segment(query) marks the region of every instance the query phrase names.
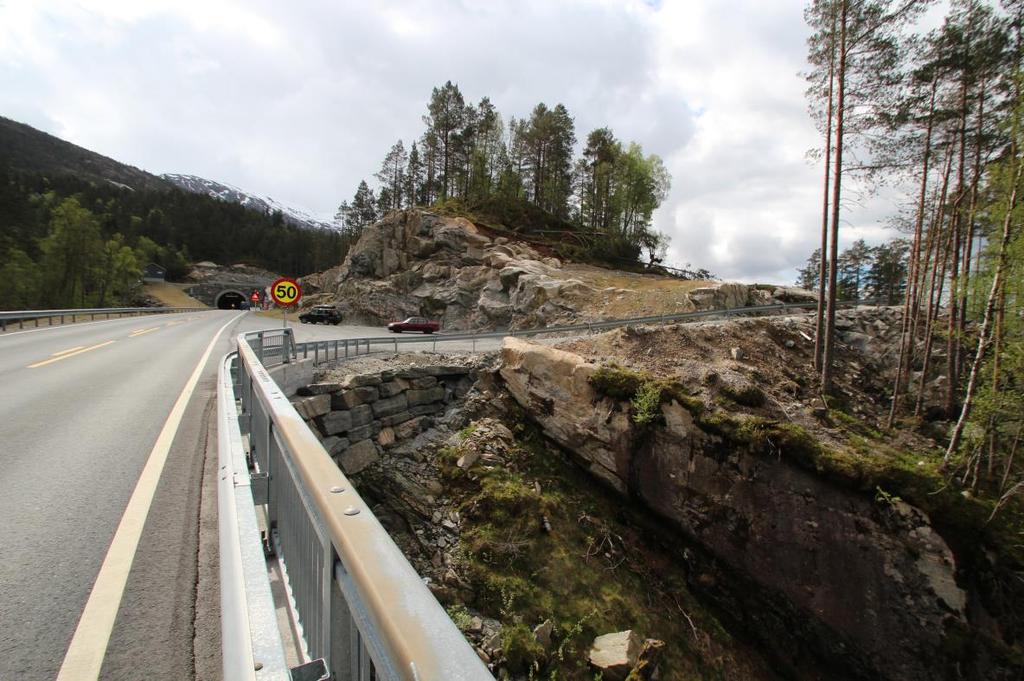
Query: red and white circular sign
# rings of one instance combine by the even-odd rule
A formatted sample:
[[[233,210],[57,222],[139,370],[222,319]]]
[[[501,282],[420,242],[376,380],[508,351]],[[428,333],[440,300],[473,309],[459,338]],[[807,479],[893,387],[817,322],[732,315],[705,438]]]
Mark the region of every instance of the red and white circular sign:
[[[296,280],[289,278],[280,278],[273,283],[270,290],[272,299],[280,306],[291,306],[297,304],[301,297],[301,288]]]

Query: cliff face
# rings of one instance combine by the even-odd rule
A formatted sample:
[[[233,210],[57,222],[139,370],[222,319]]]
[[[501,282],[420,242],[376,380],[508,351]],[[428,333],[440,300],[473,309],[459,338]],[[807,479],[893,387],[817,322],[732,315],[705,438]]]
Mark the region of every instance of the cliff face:
[[[365,230],[340,267],[303,279],[308,303],[332,302],[341,307],[347,319],[375,324],[412,315],[423,315],[439,320],[446,329],[520,328],[612,318],[772,303],[777,299],[810,298],[806,292],[731,284],[686,281],[665,277],[612,271],[586,265],[562,262],[525,243],[489,235],[465,218],[446,218],[419,209],[396,212]]]
[[[887,436],[862,445],[865,451],[850,451],[835,427],[814,426],[813,410],[801,402],[801,378],[793,368],[803,364],[802,321],[781,319],[615,332],[563,345],[587,354],[506,338],[500,373],[508,390],[550,438],[574,454],[591,475],[662,516],[708,553],[704,557],[688,552],[692,582],[773,653],[778,665],[796,678],[931,680],[945,678],[1012,678],[1012,672],[983,653],[966,662],[956,644],[963,632],[985,630],[992,621],[972,580],[925,512],[899,497],[896,488],[863,473],[879,462],[909,457],[900,479],[930,480],[923,474],[942,459],[886,448]],[[865,381],[885,359],[882,353],[843,362]],[[662,379],[603,363],[610,359],[640,359]],[[667,343],[688,348],[673,369],[660,366],[670,354]],[[876,327],[886,313],[881,312],[856,328]],[[924,483],[922,494],[939,494],[942,479],[932,487]],[[742,336],[744,347],[727,347]]]

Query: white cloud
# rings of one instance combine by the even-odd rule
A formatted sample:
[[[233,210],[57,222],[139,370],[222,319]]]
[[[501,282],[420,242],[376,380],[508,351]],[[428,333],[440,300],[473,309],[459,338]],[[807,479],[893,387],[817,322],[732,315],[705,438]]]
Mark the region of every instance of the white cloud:
[[[451,78],[471,101],[488,95],[505,117],[526,115],[536,102],[564,103],[575,117],[578,137],[603,124],[664,158],[673,178],[673,188],[655,224],[672,237],[672,260],[706,267],[729,278],[786,280],[817,244],[821,172],[803,159],[818,137],[806,114],[800,70],[804,68],[805,36],[801,4],[791,0],[712,3],[593,0],[497,2],[407,0],[389,3],[333,2],[232,2],[224,0],[112,0],[36,2],[9,0],[0,5],[0,113],[149,171],[193,173],[232,184],[329,217],[340,200],[350,198],[360,178],[370,178],[392,142],[417,137],[431,88]],[[848,232],[878,237],[871,223],[879,208],[873,204],[864,226]]]

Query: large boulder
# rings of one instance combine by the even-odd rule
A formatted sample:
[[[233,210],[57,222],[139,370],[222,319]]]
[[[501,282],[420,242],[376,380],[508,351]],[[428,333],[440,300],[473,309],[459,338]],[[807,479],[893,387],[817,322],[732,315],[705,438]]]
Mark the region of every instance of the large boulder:
[[[592,668],[601,674],[602,681],[624,681],[638,660],[642,645],[640,637],[632,630],[606,634],[596,637],[588,654],[588,660]]]
[[[619,491],[626,492],[625,479],[628,475],[628,452],[633,436],[633,426],[628,417],[613,400],[599,396],[588,381],[597,369],[595,365],[586,363],[579,355],[510,337],[504,340],[500,373],[510,393],[537,418],[546,435],[563,446],[579,453],[592,473]]]

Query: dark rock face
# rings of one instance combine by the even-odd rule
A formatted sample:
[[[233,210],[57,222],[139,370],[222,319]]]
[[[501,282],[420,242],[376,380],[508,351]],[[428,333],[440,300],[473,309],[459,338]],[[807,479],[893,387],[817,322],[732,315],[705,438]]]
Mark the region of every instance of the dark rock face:
[[[878,502],[843,490],[795,466],[725,447],[717,437],[705,437],[698,429],[685,435],[665,429],[654,434],[629,462],[633,474],[631,492],[652,509],[667,518],[735,571],[746,575],[789,605],[790,616],[819,620],[819,637],[804,642],[839,678],[878,675],[894,679],[936,679],[945,673],[942,646],[946,624],[963,619],[967,595],[956,585],[954,554],[920,511],[898,500]],[[845,668],[836,664],[844,657],[852,657],[869,669]],[[794,635],[783,626],[771,633],[776,640]]]
[[[576,454],[587,469],[621,493],[640,500],[705,549],[708,557],[694,560],[695,582],[776,655],[778,663],[800,678],[880,678],[920,681],[945,678],[951,666],[943,651],[946,628],[964,624],[967,595],[957,584],[954,555],[922,512],[894,498],[877,500],[827,481],[780,456],[768,458],[700,429],[689,411],[674,401],[661,406],[664,425],[641,431],[628,419],[629,404],[596,394],[586,379],[596,368],[576,354],[506,338],[501,374],[510,393],[552,439]],[[829,674],[807,673],[806,664]]]

